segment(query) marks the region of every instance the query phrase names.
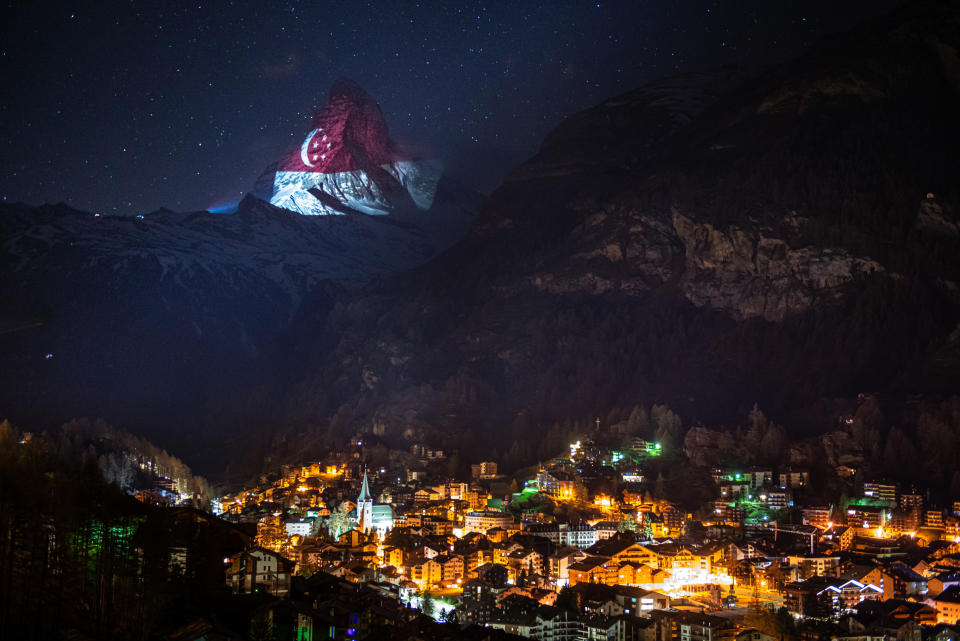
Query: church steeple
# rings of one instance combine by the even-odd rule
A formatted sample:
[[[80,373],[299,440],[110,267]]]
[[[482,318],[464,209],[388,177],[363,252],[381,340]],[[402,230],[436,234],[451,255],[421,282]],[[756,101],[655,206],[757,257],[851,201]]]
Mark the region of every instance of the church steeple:
[[[365,469],[360,493],[358,497],[356,510],[358,524],[360,531],[367,533],[372,525],[372,509],[373,503],[369,488],[367,474]]]
[[[359,496],[357,500],[358,505],[365,501],[369,501],[373,499],[372,498],[369,490],[367,474],[365,469],[364,473],[361,490]]]

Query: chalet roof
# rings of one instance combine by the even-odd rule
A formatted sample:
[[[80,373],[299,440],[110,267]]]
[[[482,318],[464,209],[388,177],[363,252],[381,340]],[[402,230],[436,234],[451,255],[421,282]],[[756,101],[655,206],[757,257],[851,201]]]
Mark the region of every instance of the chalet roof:
[[[584,600],[588,601],[603,602],[614,599],[618,592],[617,587],[604,584],[590,583],[578,583],[568,589],[572,592],[581,595]]]
[[[633,586],[619,585],[614,587],[617,594],[630,598],[641,598],[650,594],[657,594],[656,592]]]
[[[709,541],[701,545],[697,546],[697,551],[702,555],[712,555],[722,550],[725,546],[724,542],[716,541]]]
[[[926,580],[924,577],[902,562],[894,562],[885,567],[885,571],[891,575],[906,581],[915,582],[921,582]]]
[[[545,605],[538,608],[536,615],[537,619],[547,621],[553,620],[559,618],[565,618],[576,619],[576,615],[573,613],[555,606],[547,606]]]
[[[594,556],[570,565],[568,569],[570,571],[588,572],[606,563],[609,559],[605,557],[598,557]]]
[[[589,547],[586,552],[590,554],[611,557],[619,554],[637,544],[636,540],[626,537],[612,537],[612,538],[600,541]]]
[[[944,591],[938,596],[934,597],[934,601],[939,602],[960,604],[960,586],[952,586]]]
[[[960,573],[954,568],[950,568],[937,574],[929,579],[930,581],[937,580],[945,583],[950,582],[960,582]]]
[[[872,613],[876,615],[888,615],[897,611],[914,612],[918,611],[927,606],[923,603],[908,601],[901,599],[890,599],[882,601],[873,601],[863,602],[858,605],[857,611],[863,613]]]
[[[260,552],[265,555],[272,556],[278,560],[278,564],[281,563],[291,567],[295,565],[294,561],[291,560],[270,549],[259,546],[254,546],[244,551],[238,553],[229,558],[233,558],[247,556],[255,552]]]
[[[677,621],[683,624],[696,625],[713,628],[722,628],[731,627],[735,625],[731,620],[720,617],[695,612],[679,611],[675,613],[671,613]]]
[[[877,566],[861,564],[857,564],[850,567],[841,577],[841,579],[852,579],[861,580],[871,572],[878,568]]]
[[[594,526],[586,523],[565,524],[557,523],[547,523],[545,524],[533,524],[525,526],[525,530],[531,534],[549,533],[552,532],[587,532],[596,530]]]
[[[792,582],[786,584],[785,589],[793,589],[805,593],[813,592],[818,593],[826,589],[832,585],[840,585],[846,581],[846,578],[835,579],[830,577],[816,576],[808,579],[804,581]]]
[[[605,631],[609,630],[616,622],[613,618],[602,614],[594,614],[589,616],[585,619],[585,623],[589,627]]]
[[[487,622],[494,624],[503,624],[521,626],[531,626],[535,625],[537,617],[535,613],[511,612],[505,612],[498,610],[491,617]],[[519,595],[510,595],[513,596],[521,596]]]
[[[436,557],[437,562],[442,565],[446,563],[458,561],[463,561],[463,556],[456,554],[447,554]]]
[[[569,482],[575,482],[580,480],[579,474],[576,472],[571,470],[559,468],[553,468],[543,473],[548,474],[558,481]]]
[[[485,573],[498,568],[503,568],[503,571],[507,571],[507,567],[501,564],[489,563],[485,563],[477,568],[477,573]]]

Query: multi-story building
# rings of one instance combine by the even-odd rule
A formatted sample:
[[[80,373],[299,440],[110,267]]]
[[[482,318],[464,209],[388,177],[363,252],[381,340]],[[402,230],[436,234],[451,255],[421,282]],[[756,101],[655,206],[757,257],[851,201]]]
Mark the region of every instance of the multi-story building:
[[[746,479],[750,484],[752,489],[771,487],[773,486],[773,471],[771,468],[755,467],[749,470],[745,475]]]
[[[791,506],[791,498],[789,493],[785,491],[768,491],[760,495],[761,500],[765,501],[768,507],[773,510],[784,510]]]
[[[779,487],[784,489],[806,487],[809,483],[809,471],[803,468],[795,468],[789,467],[785,470],[780,472],[779,477]]]
[[[446,585],[451,585],[463,580],[464,574],[464,558],[460,555],[454,553],[449,555],[439,555],[433,559],[441,566],[441,573],[440,582]]]
[[[825,617],[832,613],[829,608],[819,599],[819,592],[827,587],[828,583],[825,579],[792,582],[785,585],[782,591],[784,606],[790,613],[797,617]]]
[[[843,582],[831,583],[816,595],[822,603],[828,603],[834,615],[854,611],[862,601],[876,601],[882,599],[882,589],[874,584],[851,579]]]
[[[531,637],[540,641],[580,641],[587,638],[585,625],[575,613],[555,608],[543,608],[537,612],[535,625],[531,630]]]
[[[720,495],[722,500],[734,500],[746,496],[750,493],[751,489],[750,483],[744,480],[735,480],[733,481],[722,481],[719,483]]]
[[[678,508],[670,504],[665,504],[661,510],[661,516],[663,520],[664,530],[664,535],[678,535],[682,533],[686,523],[686,519],[684,513]]]
[[[465,500],[464,497],[465,493],[469,491],[469,484],[464,482],[449,481],[445,484],[446,494],[447,497],[454,500]]]
[[[288,536],[312,537],[317,534],[317,518],[301,518],[299,519],[285,521],[285,529]]]
[[[630,442],[629,449],[631,453],[652,456],[656,456],[660,454],[662,450],[660,443],[647,441],[638,437],[634,437]]]
[[[912,508],[897,508],[892,511],[886,527],[892,534],[896,535],[915,531],[921,524],[919,508],[914,507]]]
[[[799,570],[800,579],[805,580],[815,576],[834,576],[838,573],[840,565],[840,556],[826,555],[800,555],[786,557],[786,562],[792,566],[796,566]]]
[[[569,466],[559,466],[548,470],[541,470],[536,476],[538,491],[550,496],[566,500],[583,500],[586,495],[586,490],[578,472]]]
[[[421,588],[428,588],[441,582],[443,574],[443,569],[440,563],[437,562],[436,558],[421,558],[409,562],[409,573],[410,579],[421,586]]]
[[[802,523],[806,525],[811,525],[825,529],[831,521],[831,513],[832,511],[830,506],[809,506],[801,508]]]
[[[594,615],[586,619],[586,632],[588,641],[655,641],[655,626],[652,620],[640,619],[622,615],[616,616]]]
[[[569,581],[569,567],[574,564],[586,558],[586,554],[582,550],[572,547],[567,547],[556,550],[548,559],[548,572],[549,576],[556,584],[561,586],[566,585]]]
[[[886,513],[884,508],[872,506],[850,506],[847,511],[846,519],[849,526],[865,529],[874,529],[882,527],[886,521]]]
[[[491,618],[496,609],[497,601],[497,596],[505,590],[505,585],[494,585],[482,579],[473,579],[464,583],[461,597],[462,615],[467,622],[482,624]],[[507,568],[503,568],[504,574]]]
[[[509,569],[503,563],[487,563],[477,568],[477,575],[479,579],[496,588],[505,588],[509,577]]]
[[[569,585],[573,586],[582,583],[607,583],[607,579],[610,569],[617,567],[617,563],[611,561],[608,557],[594,556],[590,556],[583,560],[570,565],[568,569]]]
[[[598,539],[598,534],[596,529],[593,525],[585,524],[572,525],[564,523],[543,525],[537,524],[529,525],[523,529],[532,534],[546,538],[558,546],[570,546],[582,549],[588,548],[596,543]]]
[[[680,618],[679,625],[679,641],[721,641],[731,639],[735,632],[735,626],[727,619],[690,613],[683,613]]]
[[[661,555],[650,546],[639,543],[627,537],[618,537],[612,539],[601,541],[586,551],[588,554],[613,560],[615,565],[624,562],[632,562],[638,566],[645,565],[655,568],[663,567],[661,563]]]
[[[899,496],[899,506],[904,509],[909,510],[915,508],[923,509],[924,500],[922,495],[915,492],[904,493]]]
[[[599,521],[593,525],[596,535],[597,542],[609,539],[618,534],[620,530],[620,523],[612,521]]]
[[[960,587],[954,586],[947,589],[933,599],[937,612],[937,624],[956,625],[960,620]]]
[[[543,556],[537,552],[531,549],[518,549],[508,554],[507,565],[514,569],[518,577],[521,572],[525,572],[528,576],[537,575],[542,575],[544,571]]]
[[[289,592],[291,577],[295,564],[291,561],[270,550],[262,548],[254,548],[237,554],[228,559],[229,566],[226,574],[226,581],[234,594],[243,593],[249,594],[260,591],[277,596],[284,596]]]
[[[860,578],[861,582],[872,584],[881,587],[883,600],[902,598],[912,595],[924,596],[927,592],[927,580],[904,563],[898,561],[882,567],[876,567]]]
[[[491,478],[496,476],[498,472],[498,463],[491,461],[483,461],[479,463],[471,465],[471,474],[474,479],[487,478]]]
[[[737,629],[735,623],[730,619],[691,612],[654,611],[650,613],[656,624],[657,628],[656,639],[663,641],[733,641]]]
[[[833,525],[826,530],[824,534],[824,539],[832,543],[835,549],[844,550],[848,550],[852,547],[855,537],[856,528],[844,526]]]
[[[897,491],[897,487],[895,484],[879,482],[865,482],[863,493],[864,497],[886,502],[891,507],[896,505]]]
[[[948,515],[944,520],[944,533],[947,539],[954,541],[960,540],[960,519],[952,515]]]
[[[935,509],[927,509],[924,514],[924,523],[925,527],[934,528],[944,528],[943,514],[941,510]]]
[[[487,510],[482,511],[468,512],[464,517],[464,532],[467,533],[475,532],[484,534],[489,530],[495,528],[501,528],[506,529],[514,525],[514,518],[510,513]]]

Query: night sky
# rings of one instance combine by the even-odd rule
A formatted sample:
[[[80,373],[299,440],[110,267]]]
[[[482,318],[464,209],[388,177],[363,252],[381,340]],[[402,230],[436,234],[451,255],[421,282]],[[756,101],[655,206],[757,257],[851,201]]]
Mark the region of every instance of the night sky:
[[[898,4],[887,0],[741,0],[722,2],[675,0],[509,2],[181,2],[171,1],[56,4],[30,1],[9,3],[0,16],[0,69],[4,97],[0,106],[0,198],[6,201],[65,202],[84,210],[135,215],[165,206],[177,210],[206,209],[237,201],[269,163],[301,141],[315,106],[324,103],[331,81],[345,75],[363,86],[380,102],[394,137],[443,157],[455,178],[484,191],[491,189],[510,166],[532,154],[545,134],[565,116],[658,77],[727,63],[764,64],[793,56],[820,37]]]

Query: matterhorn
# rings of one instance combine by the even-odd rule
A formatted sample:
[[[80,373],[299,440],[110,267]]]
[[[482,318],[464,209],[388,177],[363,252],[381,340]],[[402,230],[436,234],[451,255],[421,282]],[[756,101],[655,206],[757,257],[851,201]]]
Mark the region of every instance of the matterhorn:
[[[390,138],[388,127],[380,108],[370,95],[351,80],[340,79],[331,86],[328,103],[318,110],[300,145],[266,171],[257,184],[256,195],[276,206],[305,215],[332,215],[355,214],[403,216],[429,210],[434,203],[442,171],[441,163],[417,157]]]

